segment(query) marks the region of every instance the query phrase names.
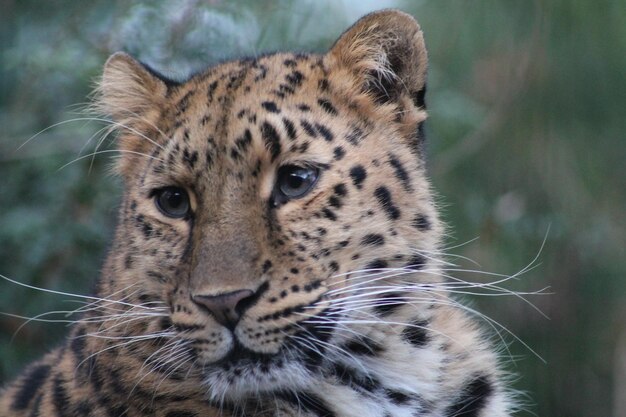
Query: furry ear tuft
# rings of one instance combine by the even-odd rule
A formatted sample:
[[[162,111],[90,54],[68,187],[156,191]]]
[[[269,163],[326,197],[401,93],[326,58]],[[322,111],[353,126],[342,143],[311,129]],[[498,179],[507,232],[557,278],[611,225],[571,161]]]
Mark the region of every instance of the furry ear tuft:
[[[124,125],[135,119],[143,117],[152,109],[160,105],[167,92],[167,85],[153,71],[125,53],[119,52],[112,55],[105,64],[103,74],[97,89],[96,110],[111,117],[117,122]]]
[[[398,101],[403,94],[409,94],[415,107],[424,107],[424,99],[427,63],[427,54],[421,29],[413,17],[397,10],[384,10],[366,15],[341,35],[329,52],[338,66],[347,70],[355,76],[363,91],[371,96],[377,104],[382,104]]]
[[[118,52],[111,56],[105,64],[103,74],[95,92],[95,98],[92,109],[95,113],[111,117],[114,123],[110,126],[110,131],[117,131],[118,148],[122,155],[117,164],[117,170],[124,175],[131,175],[139,159],[151,153],[153,148],[162,140],[162,134],[157,126],[162,114],[167,107],[166,100],[169,88],[174,84],[162,78],[157,73],[134,59],[126,53]]]

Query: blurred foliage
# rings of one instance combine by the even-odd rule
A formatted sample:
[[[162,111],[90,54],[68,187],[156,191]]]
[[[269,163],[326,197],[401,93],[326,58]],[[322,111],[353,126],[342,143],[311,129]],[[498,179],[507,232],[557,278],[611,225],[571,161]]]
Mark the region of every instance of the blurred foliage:
[[[626,270],[624,212],[626,197],[624,133],[626,129],[626,3],[615,1],[531,0],[458,2],[453,0],[391,1],[155,1],[149,2],[97,0],[91,2],[0,0],[0,195],[5,203],[0,212],[0,273],[23,283],[59,291],[89,293],[112,233],[122,184],[107,172],[113,150],[110,139],[103,139],[102,154],[92,157],[103,123],[87,121],[80,111],[105,60],[110,53],[123,49],[172,77],[181,78],[206,66],[232,57],[278,50],[324,51],[359,15],[382,7],[398,7],[417,17],[425,32],[431,63],[429,77],[429,166],[446,221],[450,224],[449,252],[475,260],[485,271],[512,274],[530,264],[539,252],[536,267],[505,286],[516,291],[536,291],[549,285],[551,294],[530,298],[551,320],[516,298],[479,297],[471,301],[531,347],[548,363],[541,362],[524,344],[505,334],[511,356],[503,355],[511,370],[520,375],[513,386],[528,393],[530,410],[540,416],[626,416]],[[59,341],[66,330],[60,323],[25,322],[12,316],[0,316],[0,382],[10,379],[25,364]],[[77,308],[67,297],[31,290],[0,280],[0,312],[31,317],[51,311]],[[466,273],[459,277],[476,281],[490,280],[486,274]],[[477,269],[476,265],[460,260],[462,267]]]

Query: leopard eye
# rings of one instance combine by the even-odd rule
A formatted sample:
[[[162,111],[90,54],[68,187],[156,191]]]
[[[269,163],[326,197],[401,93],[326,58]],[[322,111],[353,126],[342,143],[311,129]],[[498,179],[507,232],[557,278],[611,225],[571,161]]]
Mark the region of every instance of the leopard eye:
[[[319,176],[319,169],[312,167],[302,167],[294,165],[287,165],[280,168],[279,169],[277,177],[277,191],[282,200],[295,199],[300,198],[307,194],[314,186]]]
[[[156,190],[154,194],[155,204],[160,211],[166,216],[173,218],[184,218],[190,213],[190,207],[189,196],[185,190],[179,187],[170,186]]]

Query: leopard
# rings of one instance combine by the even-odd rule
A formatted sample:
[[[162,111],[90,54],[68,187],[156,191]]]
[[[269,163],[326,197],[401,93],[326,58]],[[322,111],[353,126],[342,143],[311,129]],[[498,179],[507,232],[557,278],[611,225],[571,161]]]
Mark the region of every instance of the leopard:
[[[110,118],[119,155],[114,168],[123,181],[117,228],[94,291],[64,342],[31,365],[0,393],[0,417],[215,417],[219,416],[388,417],[500,417],[514,414],[515,402],[495,343],[450,291],[442,248],[445,230],[426,169],[425,141],[427,52],[421,27],[412,16],[397,10],[382,10],[363,16],[340,36],[326,53],[273,53],[223,62],[176,81],[121,51],[107,60],[95,96],[95,109]]]

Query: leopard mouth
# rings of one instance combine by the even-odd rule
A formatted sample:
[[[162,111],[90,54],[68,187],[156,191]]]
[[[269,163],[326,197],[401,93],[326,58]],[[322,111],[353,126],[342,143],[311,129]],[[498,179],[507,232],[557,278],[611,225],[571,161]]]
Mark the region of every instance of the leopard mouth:
[[[281,354],[270,354],[257,352],[244,346],[234,337],[234,345],[226,355],[221,359],[213,364],[211,365],[226,370],[233,368],[243,368],[255,366],[268,366],[270,363],[279,362]]]
[[[269,354],[256,352],[243,346],[238,341],[225,357],[214,363],[203,367],[203,381],[207,389],[207,394],[210,400],[217,401],[221,403],[237,403],[251,399],[257,399],[274,393],[292,388],[302,388],[308,386],[311,380],[309,373],[299,354],[295,351],[285,346],[277,354]]]
[[[268,353],[258,352],[246,347],[234,336],[232,348],[220,360],[203,366],[204,382],[208,389],[207,393],[212,400],[241,401],[260,395],[272,395],[277,392],[287,391],[295,389],[306,389],[310,383],[312,375],[323,372],[324,345],[319,345],[314,349],[307,349],[297,343],[297,339],[323,339],[327,338],[314,332],[313,326],[305,326],[310,328],[295,333],[293,338],[289,338],[276,353]],[[310,340],[305,345],[312,345],[314,341]]]

